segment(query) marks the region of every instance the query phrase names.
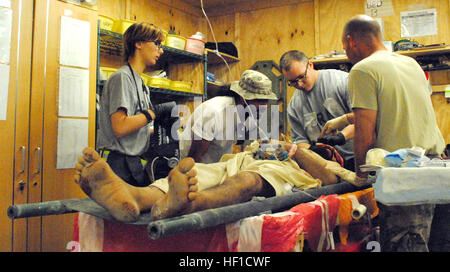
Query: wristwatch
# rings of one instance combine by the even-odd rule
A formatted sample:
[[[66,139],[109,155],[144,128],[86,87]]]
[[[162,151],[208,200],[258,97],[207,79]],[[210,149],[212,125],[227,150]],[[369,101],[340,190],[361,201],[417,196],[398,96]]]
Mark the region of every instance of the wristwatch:
[[[149,110],[141,110],[141,113],[143,113],[147,119],[147,122],[150,123],[153,119],[148,111]]]

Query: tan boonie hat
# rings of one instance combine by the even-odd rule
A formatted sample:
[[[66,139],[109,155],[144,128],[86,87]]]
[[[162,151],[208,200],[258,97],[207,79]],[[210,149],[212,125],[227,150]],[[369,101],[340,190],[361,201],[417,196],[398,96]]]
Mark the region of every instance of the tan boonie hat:
[[[235,81],[231,83],[230,89],[238,94],[246,100],[264,99],[273,100],[278,100],[276,94],[272,92],[272,81],[265,75],[257,71],[253,70],[247,70],[242,73],[241,79],[239,81]]]

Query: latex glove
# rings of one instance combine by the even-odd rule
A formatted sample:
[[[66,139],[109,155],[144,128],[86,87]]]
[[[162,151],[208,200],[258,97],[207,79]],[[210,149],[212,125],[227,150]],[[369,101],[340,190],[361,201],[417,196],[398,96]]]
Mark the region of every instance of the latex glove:
[[[321,133],[321,137],[323,137],[325,135],[332,134],[338,130],[350,124],[347,118],[347,116],[345,113],[344,115],[337,117],[328,121],[323,128]]]
[[[336,145],[341,145],[345,144],[346,140],[344,135],[340,132],[338,134],[334,136],[330,135],[326,135],[317,139],[317,143],[318,142],[333,146]]]

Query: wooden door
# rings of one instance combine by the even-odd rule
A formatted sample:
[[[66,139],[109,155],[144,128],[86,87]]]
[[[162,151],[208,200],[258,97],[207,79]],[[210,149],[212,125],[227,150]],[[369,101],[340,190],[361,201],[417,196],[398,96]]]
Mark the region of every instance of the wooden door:
[[[89,124],[89,146],[94,147],[95,131],[95,102],[97,55],[97,11],[55,0],[40,1],[36,1],[35,20],[33,62],[40,65],[33,65],[32,78],[30,141],[30,152],[35,153],[35,157],[30,156],[30,161],[42,163],[30,164],[30,170],[34,192],[30,192],[30,198],[31,202],[47,201],[86,197],[73,181],[74,169],[56,169],[57,157],[59,81],[60,62],[59,57],[60,48],[61,22],[62,15],[76,19],[89,22],[90,28],[89,67],[85,69],[89,71],[89,116],[88,120]],[[41,231],[40,236],[43,242],[40,246],[42,251],[66,251],[66,246],[72,239],[74,214],[46,216],[41,218],[42,222],[36,221],[32,228],[39,228],[38,224],[41,223]],[[36,233],[28,232],[29,239],[39,241],[38,237],[33,237]],[[37,158],[39,149],[42,153],[42,161]],[[32,250],[38,250],[36,246]]]
[[[1,23],[11,27],[9,58],[5,59],[4,54],[0,59],[1,76],[6,77],[6,69],[9,81],[6,100],[0,106],[7,108],[5,117],[0,116],[0,200],[0,207],[6,218],[6,209],[12,205],[73,198],[86,197],[73,181],[74,169],[56,170],[56,161],[58,129],[58,82],[61,15],[90,22],[90,53],[89,66],[85,69],[89,71],[89,117],[84,118],[89,122],[89,140],[88,145],[94,147],[95,131],[95,106],[97,38],[97,11],[55,0],[42,0],[36,1],[22,0],[0,1],[0,11],[3,17]],[[0,251],[66,251],[66,246],[72,239],[73,223],[74,215],[63,215],[12,220],[6,219],[0,223]],[[0,53],[4,53],[6,43],[3,41]],[[4,19],[9,15],[11,19]]]
[[[6,217],[6,210],[10,205],[28,203],[28,160],[29,147],[28,140],[29,128],[30,82],[32,35],[33,1],[21,1],[2,1],[0,8],[2,15],[2,24],[10,25],[11,28],[9,58],[1,57],[0,66],[9,70],[9,85],[7,89],[7,100],[3,101],[1,107],[6,107],[6,118],[0,117],[0,207],[2,215],[0,226],[0,251],[25,251],[27,247],[26,233],[27,229],[27,219],[12,221]],[[6,81],[2,76],[1,81]],[[5,53],[4,47],[2,53]],[[11,16],[9,21],[8,16]]]

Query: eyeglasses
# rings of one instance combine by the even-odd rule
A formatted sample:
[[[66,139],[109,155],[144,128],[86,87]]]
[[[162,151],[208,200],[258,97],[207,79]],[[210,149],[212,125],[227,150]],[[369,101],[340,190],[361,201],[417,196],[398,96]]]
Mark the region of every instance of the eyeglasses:
[[[152,41],[157,47],[158,49],[162,49],[163,47],[162,43],[160,42],[162,41]]]
[[[306,69],[304,74],[303,75],[299,75],[299,76],[292,80],[288,80],[288,85],[290,86],[294,86],[300,81],[306,79],[307,75],[307,73],[309,65],[306,65]]]

